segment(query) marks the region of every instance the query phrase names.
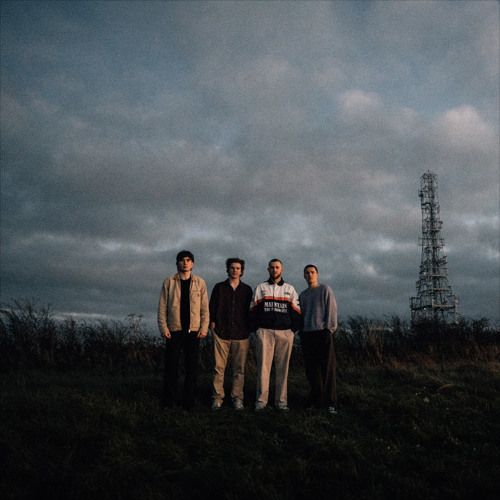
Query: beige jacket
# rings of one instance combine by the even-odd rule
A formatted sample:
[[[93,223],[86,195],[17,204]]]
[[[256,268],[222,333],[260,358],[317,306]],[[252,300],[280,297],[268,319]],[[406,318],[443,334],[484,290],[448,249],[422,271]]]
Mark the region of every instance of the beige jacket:
[[[170,331],[179,331],[182,329],[181,325],[180,310],[181,292],[180,277],[178,273],[164,280],[158,307],[158,324],[161,334],[164,336],[166,329]],[[191,275],[190,296],[190,331],[202,331],[207,332],[209,325],[209,306],[208,293],[205,281],[197,275]]]

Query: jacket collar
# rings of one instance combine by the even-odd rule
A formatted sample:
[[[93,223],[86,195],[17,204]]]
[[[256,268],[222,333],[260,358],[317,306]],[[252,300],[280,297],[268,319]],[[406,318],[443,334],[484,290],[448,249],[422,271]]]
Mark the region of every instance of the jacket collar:
[[[230,280],[228,277],[223,283],[227,286],[231,288],[232,288],[230,284]],[[237,287],[238,288],[242,283],[241,279]]]
[[[279,282],[276,284],[279,286],[281,286],[285,283],[282,277]],[[275,284],[273,279],[270,278],[266,281],[271,285]]]
[[[174,275],[174,279],[180,281],[181,281],[180,274],[178,272]],[[191,279],[191,281],[194,281],[196,278],[197,277],[193,274],[192,273],[189,279]]]

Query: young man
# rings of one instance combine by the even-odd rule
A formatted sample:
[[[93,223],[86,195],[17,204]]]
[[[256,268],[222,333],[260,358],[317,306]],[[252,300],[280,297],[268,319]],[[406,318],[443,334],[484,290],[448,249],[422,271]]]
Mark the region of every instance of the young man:
[[[227,280],[216,284],[212,292],[209,305],[210,311],[210,327],[213,333],[215,368],[213,382],[213,397],[212,410],[220,410],[224,399],[224,376],[228,358],[231,357],[232,373],[232,382],[231,395],[233,406],[236,410],[244,410],[244,375],[246,360],[249,348],[249,309],[252,297],[252,289],[240,280],[244,273],[245,261],[238,258],[228,258],[226,262]]]
[[[173,407],[178,401],[177,387],[178,383],[178,370],[181,351],[183,351],[185,373],[184,388],[182,396],[182,406],[188,410],[194,408],[199,356],[199,345],[200,339],[206,337],[209,324],[209,305],[207,288],[204,279],[191,273],[194,266],[194,257],[191,252],[184,250],[178,253],[176,260],[178,273],[164,280],[158,307],[158,323],[161,334],[166,338],[164,384],[162,403],[163,407]]]
[[[311,393],[310,398],[312,408],[328,408],[329,413],[336,414],[336,361],[334,345],[334,334],[337,328],[337,305],[333,291],[328,285],[320,284],[318,269],[315,265],[309,264],[304,269],[304,277],[309,287],[301,293],[299,298],[302,312],[302,326],[300,336],[306,375],[310,385]]]
[[[268,265],[269,280],[256,286],[251,306],[251,315],[253,326],[257,327],[256,334],[256,352],[257,370],[256,399],[255,410],[259,411],[265,408],[268,402],[270,376],[273,360],[275,365],[275,407],[280,410],[288,410],[287,401],[287,386],[288,368],[293,346],[294,332],[300,325],[300,311],[297,293],[292,285],[285,283],[282,277],[283,265],[279,259],[272,259]]]

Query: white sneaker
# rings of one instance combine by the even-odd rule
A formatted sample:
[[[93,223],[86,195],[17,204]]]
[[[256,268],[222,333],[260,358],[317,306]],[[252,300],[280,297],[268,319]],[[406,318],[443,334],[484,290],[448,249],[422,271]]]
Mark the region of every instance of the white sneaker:
[[[255,407],[255,411],[258,412],[264,410],[266,407],[266,405],[262,403],[256,403]]]
[[[285,412],[289,411],[289,407],[285,405],[281,405],[283,406],[279,406],[276,408],[280,411],[285,411]]]
[[[328,408],[328,412],[331,414],[336,414],[338,413],[336,408],[333,406],[329,406]]]
[[[244,405],[242,400],[240,399],[235,399],[233,402],[233,408],[236,410],[242,410],[244,409]]]

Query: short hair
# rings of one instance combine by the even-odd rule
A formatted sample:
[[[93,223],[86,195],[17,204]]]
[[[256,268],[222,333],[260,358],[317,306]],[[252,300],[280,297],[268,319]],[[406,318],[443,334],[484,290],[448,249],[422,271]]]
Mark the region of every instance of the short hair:
[[[270,266],[272,262],[279,262],[283,267],[283,262],[279,259],[278,258],[274,258],[270,260],[268,264],[268,268]]]
[[[319,272],[317,266],[313,264],[309,264],[305,266],[303,271],[305,274],[306,269],[311,267],[315,269],[318,274]]]
[[[188,258],[194,262],[194,257],[193,253],[187,250],[183,250],[178,253],[176,258],[176,262],[180,262],[181,261],[185,258],[187,257]]]
[[[236,257],[234,258],[228,258],[226,261],[226,271],[229,272],[229,267],[230,269],[231,264],[235,263],[239,263],[241,266],[242,273],[240,274],[243,275],[244,273],[245,265],[245,261],[242,259]]]

